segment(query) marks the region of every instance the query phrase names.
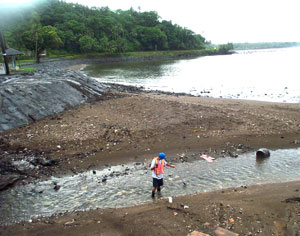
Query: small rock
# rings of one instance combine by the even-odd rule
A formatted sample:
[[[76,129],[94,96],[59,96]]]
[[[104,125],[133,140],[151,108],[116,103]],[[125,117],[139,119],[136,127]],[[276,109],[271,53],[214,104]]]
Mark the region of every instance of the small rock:
[[[207,234],[197,231],[194,231],[190,233],[186,236],[209,236],[211,235]]]
[[[61,188],[60,187],[59,185],[55,185],[53,189],[56,191],[57,191]]]
[[[11,186],[19,180],[20,180],[20,176],[16,175],[0,175],[0,191],[5,189]]]
[[[75,221],[75,219],[73,219],[70,221],[65,223],[64,225],[67,226],[72,225]]]
[[[239,236],[239,234],[233,232],[220,227],[218,227],[215,231],[216,236]]]

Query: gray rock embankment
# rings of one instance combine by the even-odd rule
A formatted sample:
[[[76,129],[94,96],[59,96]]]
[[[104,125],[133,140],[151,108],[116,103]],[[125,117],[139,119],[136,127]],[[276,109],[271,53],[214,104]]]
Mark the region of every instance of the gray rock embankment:
[[[104,84],[79,72],[63,69],[68,66],[73,65],[83,64],[82,60],[73,60],[69,61],[65,60],[64,61],[48,62],[34,65],[38,71],[33,73],[29,73],[7,76],[0,76],[0,133],[10,129],[25,125],[27,124],[64,111],[75,106],[86,103],[103,99],[110,97],[110,89],[126,92],[136,92],[140,89],[130,86],[124,86],[109,84]],[[11,150],[4,141],[0,137],[0,191],[7,189],[19,182],[25,184],[35,178],[48,177],[52,175],[55,167],[59,165],[59,161],[47,153],[42,152],[25,148]],[[30,134],[28,134],[27,138],[31,138]]]
[[[56,63],[49,66],[49,65],[39,68],[38,72],[17,75],[5,76],[0,77],[0,132],[13,128],[21,126],[34,121],[39,120],[47,116],[62,112],[68,108],[84,103],[91,100],[99,98],[109,86],[100,83],[93,79],[78,72],[66,70],[58,67]]]

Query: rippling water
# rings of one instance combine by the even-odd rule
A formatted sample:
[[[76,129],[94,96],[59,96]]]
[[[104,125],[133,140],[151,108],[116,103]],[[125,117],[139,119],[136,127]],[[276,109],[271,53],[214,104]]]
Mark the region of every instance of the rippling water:
[[[163,61],[152,61],[117,63],[92,65],[85,68],[84,72],[100,81],[127,85],[142,86],[146,89],[173,92],[181,92],[198,95],[214,97],[233,98],[256,100],[279,102],[300,103],[300,71],[298,63],[300,60],[300,47],[296,48],[276,49],[269,50],[241,51],[236,54],[221,56],[209,56],[192,59],[171,60]]]
[[[99,208],[118,207],[132,206],[150,201],[152,182],[151,172],[149,169],[150,159],[148,164],[133,164],[118,166],[99,170],[94,174],[92,171],[72,176],[67,176],[60,178],[53,177],[49,180],[23,186],[18,186],[6,191],[0,193],[0,224],[8,224],[14,222],[27,221],[36,216],[50,216],[54,214],[80,210],[87,210]],[[249,153],[241,155],[237,158],[219,158],[214,163],[209,163],[203,160],[196,161],[192,163],[180,163],[176,165],[176,169],[171,168],[167,168],[164,180],[165,184],[161,195],[165,197],[183,195],[220,189],[237,186],[276,182],[282,182],[300,180],[300,174],[299,170],[300,162],[300,148],[296,149],[286,149],[271,151],[271,157],[258,162],[255,157],[255,153]],[[54,188],[55,184],[61,186],[57,192]],[[113,173],[120,176],[114,177],[109,176]],[[108,175],[106,183],[101,181]]]

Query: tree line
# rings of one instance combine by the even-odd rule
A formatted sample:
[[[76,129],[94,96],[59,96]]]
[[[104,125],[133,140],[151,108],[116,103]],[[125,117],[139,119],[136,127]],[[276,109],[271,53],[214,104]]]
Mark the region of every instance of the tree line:
[[[56,48],[71,53],[85,53],[94,52],[114,54],[119,53],[137,51],[172,50],[194,50],[204,49],[207,43],[204,37],[184,27],[174,24],[170,21],[162,20],[158,13],[154,11],[143,12],[137,11],[132,8],[128,10],[119,10],[113,11],[106,7],[99,8],[95,7],[90,8],[79,4],[67,3],[62,0],[43,0],[37,2],[33,7],[11,11],[0,11],[1,15],[0,28],[4,33],[6,44],[10,47],[34,51],[38,56],[43,50]]]

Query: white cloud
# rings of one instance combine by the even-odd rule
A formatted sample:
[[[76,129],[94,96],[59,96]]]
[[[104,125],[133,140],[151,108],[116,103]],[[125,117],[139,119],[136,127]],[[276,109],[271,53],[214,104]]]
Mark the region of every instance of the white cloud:
[[[1,10],[6,9],[11,9],[18,8],[26,6],[31,6],[32,3],[38,0],[0,0],[0,7],[3,9]]]

